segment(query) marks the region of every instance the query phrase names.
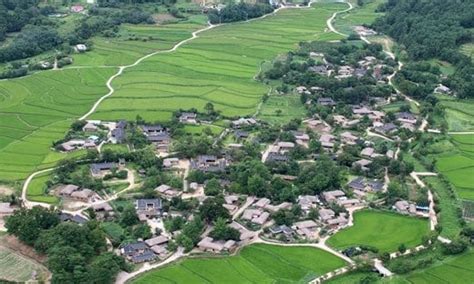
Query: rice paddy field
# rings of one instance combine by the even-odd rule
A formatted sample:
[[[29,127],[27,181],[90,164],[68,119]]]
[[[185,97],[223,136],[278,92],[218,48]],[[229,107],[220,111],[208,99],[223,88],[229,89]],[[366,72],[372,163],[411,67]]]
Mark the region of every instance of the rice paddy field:
[[[329,245],[338,249],[343,249],[354,246],[365,245],[375,247],[381,252],[393,252],[398,250],[399,245],[404,244],[408,247],[415,247],[421,243],[422,236],[426,235],[429,231],[429,224],[427,219],[421,219],[402,215],[394,213],[368,210],[356,211],[354,217],[354,225],[346,229],[340,231],[331,237],[328,241]]]
[[[451,135],[451,141],[455,147],[455,151],[443,153],[436,157],[437,162],[436,163],[437,170],[445,176],[454,186],[459,198],[474,201],[474,134],[464,134],[462,135]]]
[[[62,138],[72,122],[72,119],[86,112],[95,101],[107,91],[105,84],[107,78],[116,72],[116,68],[88,68],[41,72],[27,77],[10,80],[0,81],[0,181],[7,182],[23,179],[35,170],[51,166],[68,155],[49,150],[53,141]],[[70,155],[80,155],[82,152],[76,152]]]
[[[4,280],[12,282],[25,282],[31,279],[34,271],[37,275],[37,279],[45,279],[47,274],[47,269],[43,266],[34,261],[14,252],[7,248],[0,246],[0,282]]]
[[[444,95],[440,95],[436,97],[438,98],[445,109],[445,118],[448,125],[448,131],[474,131],[474,100],[465,99],[461,100],[448,96]]]
[[[217,258],[189,258],[161,269],[156,270],[143,274],[130,282],[135,284],[148,283],[191,283],[195,284],[202,283],[288,283],[305,282],[345,265],[343,260],[327,252],[318,249],[306,247],[286,247],[262,244],[256,244],[245,247],[237,256]]]
[[[207,19],[205,15],[192,16],[189,20],[174,24],[158,25],[123,25],[120,27],[119,36],[110,38],[100,37],[93,38],[93,45],[91,51],[84,53],[74,55],[74,66],[115,66],[128,65],[133,63],[139,58],[147,54],[160,50],[164,50],[172,48],[176,43],[192,36],[192,32],[205,26]]]
[[[474,252],[471,251],[461,256],[454,257],[443,262],[439,265],[431,267],[427,269],[417,273],[410,274],[406,279],[409,283],[421,284],[454,283],[472,283],[474,276]]]
[[[263,19],[223,25],[201,33],[199,37],[183,45],[174,52],[157,54],[143,61],[138,65],[127,70],[112,83],[116,91],[113,96],[105,100],[91,117],[95,119],[133,119],[139,113],[145,120],[168,120],[176,109],[188,109],[194,107],[201,111],[207,102],[211,102],[224,116],[233,117],[253,114],[263,95],[268,92],[268,87],[253,79],[263,62],[274,58],[279,54],[296,48],[299,41],[320,39],[324,40],[339,39],[340,36],[325,31],[327,18],[335,11],[343,9],[345,4],[315,4],[312,8],[296,9],[285,9]]]

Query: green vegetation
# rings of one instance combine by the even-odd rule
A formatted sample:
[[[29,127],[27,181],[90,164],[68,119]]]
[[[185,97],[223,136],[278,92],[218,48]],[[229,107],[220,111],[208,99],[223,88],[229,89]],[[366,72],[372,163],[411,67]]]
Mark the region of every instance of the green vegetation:
[[[472,61],[473,59],[474,61],[474,43],[467,43],[461,46],[461,52],[470,57]]]
[[[454,238],[458,236],[461,230],[461,226],[458,213],[459,208],[459,204],[455,196],[451,195],[446,185],[441,180],[439,177],[425,177],[424,179],[427,184],[434,192],[437,197],[436,205],[442,210],[438,215],[438,222],[442,228],[440,235],[447,238]]]
[[[25,282],[31,279],[32,274],[35,272],[37,276],[37,279],[45,279],[47,276],[47,269],[33,260],[25,257],[7,248],[0,246],[0,283],[2,280],[16,282]]]
[[[40,202],[44,202],[52,204],[56,204],[59,201],[57,197],[48,195],[46,189],[47,191],[47,183],[51,178],[51,172],[47,172],[36,176],[32,180],[28,187],[27,192],[27,196],[28,200]]]
[[[436,156],[436,167],[438,171],[444,175],[455,188],[458,196],[463,199],[474,200],[474,175],[472,175],[474,168],[474,155],[473,151],[474,143],[474,135],[452,135],[452,141],[455,146],[455,151],[446,152]]]
[[[306,282],[318,276],[343,266],[344,261],[322,250],[306,247],[284,247],[260,244],[256,244],[244,248],[237,256],[221,258],[191,258],[169,266],[165,268],[146,273],[131,282],[134,283],[225,283],[246,283],[250,282],[261,283],[273,283]]]
[[[405,244],[408,248],[421,244],[423,236],[429,232],[429,229],[427,220],[405,216],[393,213],[367,210],[359,211],[354,214],[354,225],[337,233],[328,240],[328,244],[339,249],[342,249],[354,246],[363,245],[370,246],[376,248],[381,252],[395,252],[401,244]]]
[[[175,52],[157,55],[144,60],[140,65],[126,70],[123,75],[114,81],[115,93],[101,104],[91,118],[106,119],[115,119],[119,118],[134,119],[138,113],[146,120],[152,121],[157,120],[163,121],[171,118],[172,112],[178,109],[196,108],[201,112],[207,102],[212,102],[217,110],[225,116],[239,116],[253,114],[261,98],[268,91],[267,87],[252,79],[256,74],[262,61],[272,59],[277,55],[292,48],[298,41],[318,38],[325,34],[326,19],[334,12],[341,9],[342,4],[316,4],[313,8],[281,10],[276,14],[257,21],[234,23],[218,27],[200,34],[198,38],[182,46]],[[325,39],[339,39],[339,36],[330,33]]]
[[[383,15],[383,13],[375,12],[378,6],[387,1],[383,0],[369,0],[367,1],[361,1],[365,3],[361,6],[357,6],[352,10],[346,13],[338,15],[334,22],[334,26],[337,30],[342,32],[346,34],[350,34],[354,33],[353,27],[364,24],[370,24],[377,18]]]
[[[293,119],[300,119],[304,117],[306,113],[306,111],[299,97],[295,95],[272,95],[263,103],[260,111],[257,117],[270,123],[277,123],[282,124],[287,123]]]
[[[448,131],[470,131],[474,130],[474,100],[456,100],[455,98],[444,96],[437,96],[441,104],[444,108],[445,113],[445,117],[448,127]]]
[[[69,155],[59,153],[53,153],[50,149],[53,141],[62,138],[71,124],[70,118],[77,117],[88,111],[93,102],[108,91],[104,83],[116,70],[112,68],[102,68],[100,69],[80,69],[42,72],[28,77],[0,82],[0,131],[0,180],[9,181],[23,179],[34,170],[53,166],[57,161]],[[71,155],[77,155],[82,153],[77,151]]]
[[[95,37],[92,39],[93,47],[91,51],[74,55],[74,65],[89,66],[115,66],[133,64],[138,58],[156,51],[169,49],[178,42],[190,37],[192,32],[204,26],[206,17],[201,15],[192,17],[188,20],[174,24],[158,25],[122,25],[117,37]]]
[[[461,256],[454,257],[447,260],[443,262],[438,265],[432,266],[429,268],[420,272],[414,273],[408,276],[407,275],[407,280],[412,283],[428,283],[432,284],[443,283],[467,283],[471,282],[474,277],[474,252],[471,251]]]

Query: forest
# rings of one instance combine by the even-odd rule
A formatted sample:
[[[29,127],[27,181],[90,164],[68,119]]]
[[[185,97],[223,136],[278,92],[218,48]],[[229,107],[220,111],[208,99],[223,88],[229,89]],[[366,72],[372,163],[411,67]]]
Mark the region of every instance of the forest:
[[[409,0],[390,0],[379,7],[380,12],[385,12],[385,16],[379,18],[374,22],[373,27],[380,32],[387,34],[403,45],[411,60],[424,60],[436,58],[449,62],[456,66],[456,71],[448,80],[450,87],[457,91],[458,97],[474,97],[474,82],[471,77],[474,72],[474,66],[470,58],[459,52],[459,45],[473,41],[474,36],[472,30],[474,26],[474,2],[469,0],[451,1],[435,0],[431,1]]]

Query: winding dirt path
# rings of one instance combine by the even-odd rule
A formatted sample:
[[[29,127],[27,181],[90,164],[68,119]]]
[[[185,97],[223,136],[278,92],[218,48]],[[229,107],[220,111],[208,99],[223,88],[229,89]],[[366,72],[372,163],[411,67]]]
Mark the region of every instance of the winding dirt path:
[[[342,36],[347,36],[347,35],[343,33],[336,30],[332,24],[333,21],[339,14],[348,12],[354,8],[352,4],[349,2],[344,2],[349,5],[349,8],[346,9],[342,11],[335,12],[327,21],[327,26],[329,29],[331,31]]]

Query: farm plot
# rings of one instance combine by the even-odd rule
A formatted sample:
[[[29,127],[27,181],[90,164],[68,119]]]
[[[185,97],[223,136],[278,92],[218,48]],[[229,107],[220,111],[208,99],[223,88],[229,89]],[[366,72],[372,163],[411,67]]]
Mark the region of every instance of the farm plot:
[[[405,216],[393,213],[367,210],[359,211],[354,214],[354,225],[337,233],[328,240],[328,244],[339,249],[343,249],[354,246],[364,245],[377,248],[381,252],[392,252],[397,251],[399,246],[403,244],[409,247],[413,247],[422,243],[422,237],[429,232],[428,220]]]
[[[474,135],[452,135],[452,141],[455,146],[457,151],[448,153],[444,153],[436,157],[437,162],[436,163],[437,170],[445,176],[454,186],[460,199],[474,200]]]
[[[410,283],[421,284],[428,283],[432,284],[443,283],[472,283],[472,279],[474,279],[474,252],[470,252],[465,254],[451,259],[445,262],[438,266],[432,267],[421,272],[412,274],[406,278]]]
[[[239,255],[220,258],[190,258],[167,267],[146,273],[132,281],[132,283],[246,283],[277,283],[306,282],[318,276],[343,266],[345,262],[331,254],[318,249],[307,247],[285,247],[260,244],[256,244],[244,248]]]
[[[347,13],[341,14],[336,18],[333,24],[335,29],[343,33],[348,34],[354,33],[353,27],[364,24],[370,24],[377,18],[383,15],[383,13],[375,12],[379,5],[385,2],[385,0],[374,0],[370,1],[365,1],[365,4],[362,6],[355,6],[355,8]]]
[[[454,98],[442,95],[437,96],[437,98],[440,99],[441,103],[445,109],[445,118],[448,124],[448,131],[470,131],[474,130],[474,100],[470,100],[466,99],[462,100],[458,100]]]
[[[29,201],[44,202],[53,204],[58,202],[58,198],[54,196],[48,195],[46,191],[47,189],[47,181],[51,179],[51,172],[47,172],[36,176],[32,180],[27,189],[27,197]]]
[[[335,11],[343,9],[345,5],[339,4],[317,4],[311,8],[282,10],[275,14],[259,20],[223,25],[202,33],[198,38],[183,45],[175,52],[158,54],[147,59],[137,66],[126,70],[113,84],[116,90],[113,96],[105,100],[91,117],[97,119],[111,119],[116,118],[134,119],[138,113],[146,120],[169,120],[174,110],[196,108],[201,111],[207,102],[212,102],[217,110],[227,117],[241,116],[253,114],[263,95],[268,92],[268,87],[254,80],[254,76],[258,73],[259,67],[265,60],[271,60],[279,54],[295,48],[299,41],[322,39],[327,40],[341,38],[333,33],[325,32],[326,20]]]
[[[53,141],[63,137],[72,122],[71,118],[77,117],[86,112],[97,98],[106,93],[105,81],[116,71],[112,68],[103,68],[99,69],[81,69],[53,71],[46,71],[22,78],[0,82],[0,181],[8,181],[19,180],[24,178],[35,169],[54,165],[59,160],[67,156],[66,154],[54,153],[50,150]]]
[[[160,50],[164,50],[172,48],[176,43],[192,36],[192,32],[206,25],[205,15],[192,16],[190,20],[181,22],[175,24],[159,25],[122,25],[120,28],[119,36],[111,38],[97,37],[93,39],[92,51],[74,55],[74,66],[115,66],[131,64],[144,55]]]
[[[16,253],[10,249],[0,246],[0,283],[2,279],[3,280],[14,282],[25,282],[32,279],[33,272],[37,274],[37,279],[45,279],[48,272],[46,268],[34,261]]]

